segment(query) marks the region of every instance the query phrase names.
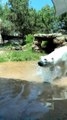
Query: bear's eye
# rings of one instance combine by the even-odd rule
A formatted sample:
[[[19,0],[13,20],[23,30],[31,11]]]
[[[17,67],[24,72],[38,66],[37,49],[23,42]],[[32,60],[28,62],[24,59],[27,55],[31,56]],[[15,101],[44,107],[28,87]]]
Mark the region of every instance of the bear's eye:
[[[54,60],[54,58],[51,59]]]
[[[44,60],[47,62],[47,61],[46,57]]]

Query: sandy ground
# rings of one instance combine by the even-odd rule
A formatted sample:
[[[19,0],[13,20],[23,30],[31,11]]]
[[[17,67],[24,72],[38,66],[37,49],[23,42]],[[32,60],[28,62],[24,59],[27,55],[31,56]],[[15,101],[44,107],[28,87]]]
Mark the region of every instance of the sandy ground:
[[[42,77],[38,75],[39,68],[37,64],[37,61],[27,61],[23,62],[8,62],[0,63],[0,78],[10,78],[23,80],[32,81],[39,82],[43,82],[42,78],[40,78]],[[67,86],[67,77],[63,77],[62,79],[54,81],[53,84],[59,86],[59,87],[66,86]]]
[[[39,69],[37,64],[37,60],[36,62],[34,61],[30,62],[32,61],[26,61],[24,62],[8,62],[0,63],[0,77],[3,78],[10,78],[23,80],[32,81],[41,82],[41,80],[40,76],[36,75],[38,74],[38,69]]]

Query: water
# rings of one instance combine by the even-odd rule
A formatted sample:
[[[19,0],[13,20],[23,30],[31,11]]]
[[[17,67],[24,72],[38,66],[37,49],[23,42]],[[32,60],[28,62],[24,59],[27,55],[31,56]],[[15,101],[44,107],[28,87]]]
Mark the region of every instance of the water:
[[[51,84],[49,83],[43,83],[40,76],[41,76],[41,71],[38,67],[37,69],[37,62],[35,65],[35,62],[10,62],[6,63],[0,63],[0,120],[67,120],[67,82],[67,78],[63,78],[65,79],[59,81],[55,81],[55,82]]]
[[[67,104],[66,106],[67,100],[66,101],[67,97],[67,88],[60,88],[56,86],[50,85],[52,84],[42,83],[38,83],[40,84],[33,82],[23,81],[11,79],[0,78],[0,120],[45,120],[43,119],[49,120],[53,120],[56,116],[53,115],[58,113],[56,112],[55,114],[54,111],[58,111],[58,106],[57,106],[59,103],[59,101],[61,105],[59,109],[61,110],[61,107],[63,109],[63,108],[65,104],[65,109],[67,109]],[[66,113],[67,115],[67,111],[65,111]],[[61,116],[60,117],[63,115],[61,113]],[[62,105],[61,103],[62,101]],[[62,112],[63,110],[61,111]],[[58,114],[59,116],[59,113]]]

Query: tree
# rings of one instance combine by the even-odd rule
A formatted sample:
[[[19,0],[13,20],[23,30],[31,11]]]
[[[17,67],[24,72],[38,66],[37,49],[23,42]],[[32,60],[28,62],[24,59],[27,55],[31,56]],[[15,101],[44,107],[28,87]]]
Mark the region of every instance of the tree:
[[[26,34],[28,34],[29,25],[28,24],[28,14],[29,16],[28,7],[28,0],[15,0],[17,1],[13,0],[9,0],[10,12],[11,10],[10,17],[10,21],[14,23],[15,25],[15,31],[20,33],[20,34],[24,36]]]
[[[60,18],[61,24],[61,28],[67,30],[67,13],[65,13],[61,15]]]
[[[14,24],[9,20],[10,10],[7,4],[6,4],[3,8],[1,4],[0,7],[0,17],[2,20],[2,34],[11,34],[13,30],[14,26]]]
[[[54,8],[47,5],[48,6],[43,7],[40,11],[36,11],[35,9],[31,8],[29,8],[29,4],[28,6],[29,0],[9,0],[8,3],[9,4],[6,4],[3,8],[0,4],[0,18],[2,19],[3,23],[3,34],[11,34],[13,35],[14,33],[18,33],[18,34],[23,36],[23,37],[28,34],[41,33],[46,33],[55,32],[62,27],[65,27],[63,28],[67,29],[67,14],[65,14],[60,17],[56,17],[54,13]]]
[[[2,18],[3,13],[3,9],[1,4],[0,6],[0,18]]]
[[[30,33],[35,33],[37,30],[37,24],[38,14],[35,9],[31,8],[30,10],[29,8],[29,27]]]
[[[54,13],[54,8],[47,5],[48,6],[43,7],[38,13],[37,25],[37,29],[38,28],[40,32],[45,33],[56,32],[59,28],[61,21],[60,23],[59,17],[56,17]]]

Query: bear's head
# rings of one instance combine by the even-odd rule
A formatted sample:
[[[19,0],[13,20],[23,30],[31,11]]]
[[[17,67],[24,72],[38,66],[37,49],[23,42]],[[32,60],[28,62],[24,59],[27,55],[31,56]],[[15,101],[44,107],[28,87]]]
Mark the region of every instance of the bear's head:
[[[54,58],[50,57],[49,58],[47,54],[46,56],[41,56],[40,61],[38,63],[39,66],[44,67],[50,66],[53,65],[54,61]]]

